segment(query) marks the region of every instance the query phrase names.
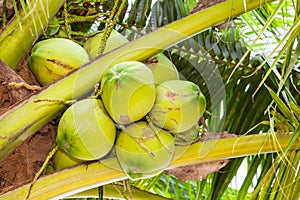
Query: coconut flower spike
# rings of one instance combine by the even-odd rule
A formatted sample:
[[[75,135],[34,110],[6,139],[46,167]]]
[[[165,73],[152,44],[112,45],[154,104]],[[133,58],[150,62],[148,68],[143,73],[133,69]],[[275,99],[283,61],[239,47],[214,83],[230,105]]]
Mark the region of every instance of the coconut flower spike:
[[[35,175],[30,185],[26,198],[26,200],[29,198],[31,190],[33,186],[36,182],[44,170],[47,166],[50,160],[54,155],[57,151],[59,147],[56,143],[53,148],[48,154],[42,166],[39,170]]]

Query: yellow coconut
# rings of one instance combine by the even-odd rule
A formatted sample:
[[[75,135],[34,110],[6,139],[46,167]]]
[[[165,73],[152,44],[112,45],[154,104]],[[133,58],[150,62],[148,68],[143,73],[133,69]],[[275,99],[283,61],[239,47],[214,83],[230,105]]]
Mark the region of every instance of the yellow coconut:
[[[86,99],[79,101],[74,104],[66,110],[60,120],[58,127],[58,132],[56,140],[58,145],[70,155],[76,159],[85,160],[94,160],[99,159],[107,154],[112,148],[115,140],[116,134],[116,129],[114,123],[106,113],[104,109],[101,101],[97,99]]]
[[[161,172],[168,166],[172,159],[174,151],[174,143],[173,136],[168,132],[164,130],[158,128],[151,125],[146,122],[140,121],[141,122],[134,123],[126,127],[119,135],[116,141],[116,154],[119,162],[122,168],[127,175],[132,179],[136,179],[145,178],[149,177],[154,176]]]
[[[115,65],[104,73],[101,82],[101,96],[104,105],[107,111],[111,117],[116,123],[123,124],[128,124],[141,119],[150,111],[154,103],[155,99],[155,86],[153,80],[153,76],[151,70],[141,62],[133,61],[129,61],[127,62],[123,62]]]
[[[171,80],[163,82],[156,87],[156,98],[155,103],[149,115],[153,123],[159,127],[166,129],[173,133],[183,132],[189,129],[196,124],[204,112],[206,107],[206,100],[204,96],[197,85],[189,81],[179,80]]]
[[[102,40],[103,34],[105,32],[100,32],[94,36],[89,38],[84,45],[84,49],[86,50],[89,55],[91,59],[94,58],[99,55],[100,48],[102,44]],[[117,31],[113,29],[109,37],[106,41],[105,47],[103,53],[103,54],[108,52],[121,46],[129,42],[124,36]]]
[[[78,44],[70,40],[62,38],[50,38],[37,43],[32,49],[30,57],[28,61],[28,65],[30,69],[40,84],[44,86],[64,76],[89,61],[89,57],[86,51]]]
[[[174,139],[176,145],[187,145],[191,144],[197,140],[200,139],[201,135],[198,127],[199,127],[198,123],[186,131],[175,134]]]
[[[57,170],[65,168],[76,165],[80,163],[84,162],[84,161],[77,159],[73,157],[66,153],[63,149],[59,148],[55,154],[53,158],[53,162],[55,166],[55,170],[56,168]]]
[[[146,64],[151,70],[153,74],[155,84],[159,84],[165,81],[170,80],[178,80],[179,78],[179,74],[176,67],[175,66],[163,53],[160,53],[156,55],[147,60]]]

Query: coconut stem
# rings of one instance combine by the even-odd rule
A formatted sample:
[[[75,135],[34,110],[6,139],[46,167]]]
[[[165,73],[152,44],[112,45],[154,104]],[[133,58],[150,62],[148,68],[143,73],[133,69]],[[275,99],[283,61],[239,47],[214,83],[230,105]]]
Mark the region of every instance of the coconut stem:
[[[64,5],[63,9],[64,7],[63,13],[64,17],[64,21],[66,29],[67,38],[71,40],[71,31],[69,23],[68,16],[69,16],[67,6],[67,2],[65,2]]]
[[[125,185],[125,187],[128,191],[130,199],[132,199],[132,193],[129,179],[125,179],[124,181]],[[125,190],[124,193],[126,192]]]
[[[127,1],[126,0],[122,0],[120,5],[118,8],[119,1],[115,1],[115,3],[111,12],[110,15],[109,19],[107,21],[106,27],[104,31],[103,35],[101,39],[101,44],[99,47],[97,55],[102,55],[104,51],[106,44],[106,42],[110,35],[113,29],[117,22],[117,20],[125,6]]]
[[[41,87],[37,85],[30,85],[24,82],[16,83],[18,82],[10,82],[8,83],[4,82],[1,84],[11,86],[17,88],[25,87],[26,89],[34,91],[35,90],[39,91],[40,89],[41,91]]]
[[[97,100],[98,97],[99,99],[102,93],[102,88],[101,88],[99,83],[97,83],[96,85],[95,83],[94,90],[94,95]]]
[[[145,141],[139,138],[137,138],[133,136],[129,133],[130,137],[138,143],[142,149],[144,149],[148,154],[154,158],[155,156],[155,155],[148,147],[143,144],[143,141]]]
[[[112,185],[116,190],[123,198],[127,200],[128,199],[125,195],[126,190],[128,190],[129,195],[129,199],[132,199],[132,193],[130,184],[129,179],[126,179],[122,181],[123,185],[123,191],[120,191],[120,188],[119,190],[116,184],[112,184]]]
[[[197,127],[196,125],[196,129],[200,132],[199,133],[200,138],[202,135],[206,135],[207,131],[208,133],[208,128],[207,130],[204,126],[204,128],[198,125]]]
[[[141,148],[145,150],[148,154],[154,158],[155,156],[155,155],[148,147],[143,144],[143,142],[144,140],[140,138],[135,137],[129,132],[125,126],[121,125],[117,125],[117,127],[118,127],[128,134],[131,138],[139,144]]]
[[[180,141],[175,141],[175,145],[190,145],[198,141],[201,138],[202,132],[200,136],[199,134],[198,137],[194,138],[187,137],[186,135],[182,134],[176,134],[175,138],[176,136],[179,139],[183,140],[182,142]],[[199,132],[198,126],[201,129],[198,125],[197,127],[197,128]]]
[[[53,103],[57,103],[61,104],[61,103],[65,105],[69,105],[73,104],[78,100],[72,100],[56,99],[37,99],[39,100],[34,100],[35,103],[46,102]]]
[[[200,122],[204,127],[205,128],[204,133],[207,132],[208,132],[209,129],[208,128],[207,124],[206,124],[204,116],[201,116],[199,120]]]
[[[56,143],[55,146],[53,148],[48,154],[42,166],[37,173],[36,173],[34,178],[30,185],[26,198],[26,200],[29,198],[31,190],[33,186],[39,177],[47,166],[50,160],[56,152],[58,149],[59,147]]]
[[[170,154],[174,153],[167,147],[167,146],[163,141],[160,135],[157,130],[158,128],[154,125],[150,119],[150,117],[148,116],[146,116],[146,119],[149,125],[149,126],[155,134],[158,139],[163,146],[168,152]]]

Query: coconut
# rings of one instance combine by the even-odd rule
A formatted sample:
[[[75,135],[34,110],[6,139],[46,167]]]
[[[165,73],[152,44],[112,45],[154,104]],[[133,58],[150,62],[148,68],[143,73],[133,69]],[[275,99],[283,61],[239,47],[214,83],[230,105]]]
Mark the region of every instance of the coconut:
[[[70,40],[62,38],[50,38],[37,43],[32,49],[30,57],[28,61],[28,65],[30,69],[40,84],[44,86],[64,76],[89,61],[89,57],[86,51],[78,44]]]
[[[156,98],[155,103],[152,109],[149,114],[152,121],[156,126],[166,129],[173,133],[183,132],[189,129],[196,124],[204,112],[206,107],[206,100],[204,96],[197,85],[189,81],[179,80],[170,80],[164,82],[160,84],[156,87]]]
[[[75,103],[66,110],[60,120],[58,127],[58,132],[56,140],[58,145],[70,155],[75,158],[81,160],[94,160],[99,159],[107,154],[111,150],[115,140],[116,134],[116,129],[114,123],[107,114],[106,114],[101,101],[97,99],[85,99]]]
[[[88,39],[84,45],[84,48],[88,53],[91,59],[94,58],[99,55],[99,52],[102,41],[103,33],[105,32],[100,32],[94,36],[89,38]],[[121,46],[129,42],[124,36],[117,31],[113,29],[107,40],[106,41],[105,47],[103,53],[103,54],[108,52]]]
[[[128,126],[120,133],[116,141],[116,152],[117,158],[122,168],[127,175],[132,179],[137,179],[150,177],[156,175],[168,166],[172,159],[175,147],[173,137],[169,132],[165,131],[147,123],[148,122],[139,121]]]
[[[151,70],[153,74],[155,84],[159,84],[165,81],[170,80],[178,80],[179,78],[179,74],[176,67],[175,66],[163,53],[160,53],[156,55],[147,60],[146,64]]]
[[[66,153],[63,149],[59,148],[56,152],[53,158],[53,162],[55,166],[55,170],[56,168],[57,170],[72,166],[76,165],[80,163],[84,162],[84,161],[77,159],[73,157]]]
[[[182,132],[175,134],[174,140],[176,145],[189,145],[196,141],[197,140],[201,138],[200,132],[198,126],[199,128],[198,122],[197,124],[193,126],[189,129],[183,132]]]
[[[140,62],[134,61],[129,61],[127,62],[123,62],[115,65],[104,73],[101,82],[101,97],[103,101],[105,107],[107,111],[111,117],[116,123],[123,124],[128,124],[139,120],[145,116],[151,109],[154,103],[155,99],[155,87],[151,70],[147,66]]]

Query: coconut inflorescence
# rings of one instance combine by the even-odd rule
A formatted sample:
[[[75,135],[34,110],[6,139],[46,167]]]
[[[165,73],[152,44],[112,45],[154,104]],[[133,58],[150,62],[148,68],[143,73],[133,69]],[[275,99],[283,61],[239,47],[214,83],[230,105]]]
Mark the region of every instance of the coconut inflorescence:
[[[58,169],[85,161],[101,159],[113,150],[122,169],[132,180],[154,176],[163,171],[170,163],[173,158],[175,147],[175,143],[190,144],[199,137],[198,123],[206,108],[206,101],[204,96],[197,85],[189,81],[179,80],[179,74],[175,66],[162,52],[143,62],[135,61],[122,62],[110,67],[104,72],[99,81],[100,86],[98,91],[93,98],[81,100],[70,106],[63,114],[58,125],[58,132],[56,140],[60,150],[54,158]],[[127,42],[128,40],[114,30],[106,43],[105,52],[112,50]],[[43,57],[45,54],[38,46],[33,49],[33,53],[30,64],[33,71],[38,68],[34,64],[39,62],[42,66],[49,62],[49,58]],[[85,48],[91,58],[95,57],[103,36],[99,34],[87,41]],[[37,75],[41,81],[44,85],[55,79]],[[88,61],[86,53],[81,51],[82,55],[77,57],[82,60],[78,66]],[[56,69],[56,62],[50,62],[55,74],[63,69]],[[72,56],[65,55],[65,60],[73,60]],[[64,159],[69,161],[64,163]]]

